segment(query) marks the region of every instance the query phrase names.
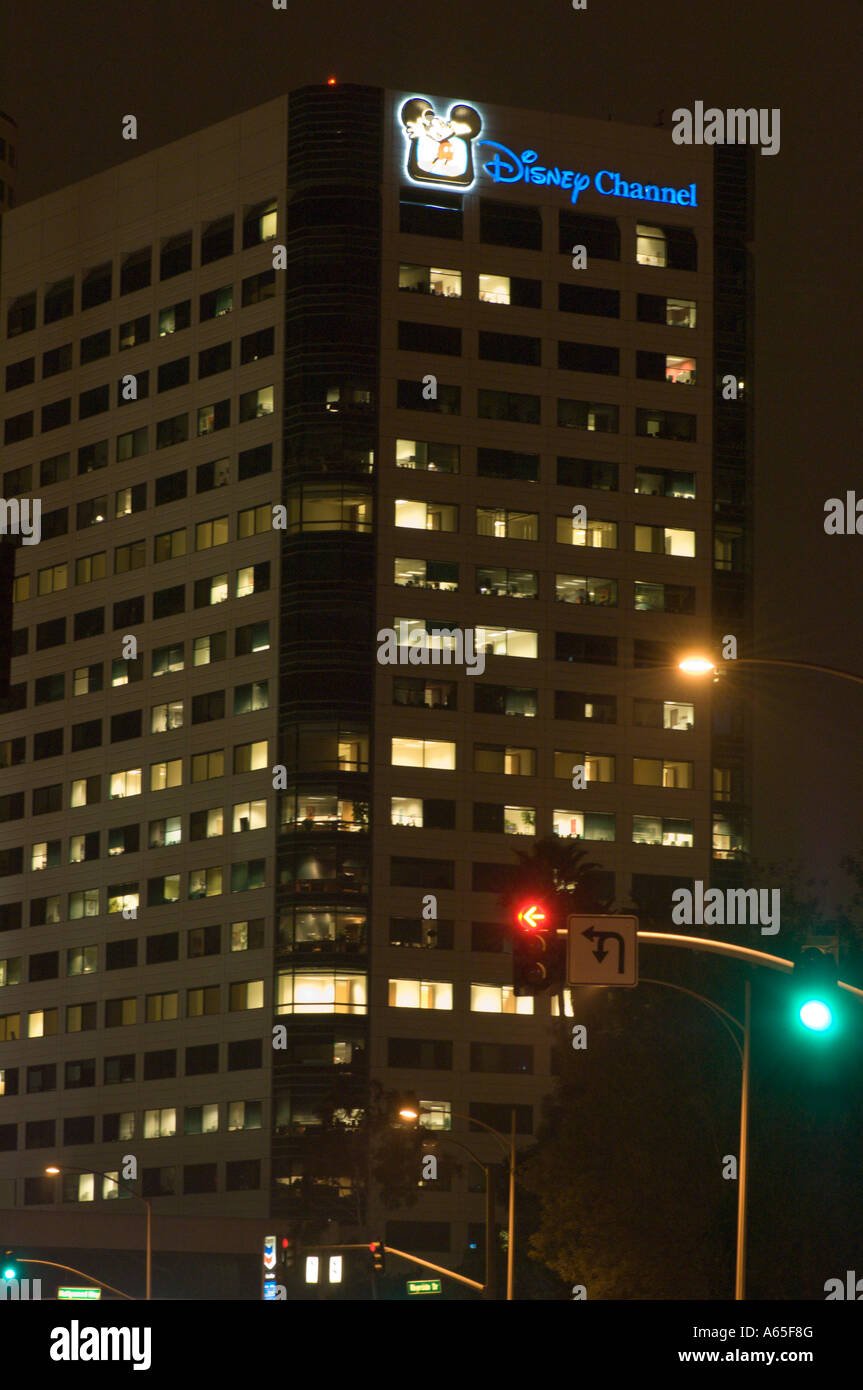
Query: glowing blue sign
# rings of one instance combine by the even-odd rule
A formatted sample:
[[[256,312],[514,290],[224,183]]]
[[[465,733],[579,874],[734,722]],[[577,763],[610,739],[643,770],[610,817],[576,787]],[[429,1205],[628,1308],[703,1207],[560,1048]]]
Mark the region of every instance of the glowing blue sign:
[[[580,193],[592,186],[601,195],[627,198],[643,201],[697,207],[695,183],[682,188],[625,181],[617,171],[601,170],[592,179],[588,174],[566,169],[538,165],[538,153],[530,148],[518,155],[507,147],[491,140],[478,140],[477,151],[483,146],[496,152],[482,166],[484,172],[496,183],[524,183],[557,186],[571,190],[571,203],[576,204]]]

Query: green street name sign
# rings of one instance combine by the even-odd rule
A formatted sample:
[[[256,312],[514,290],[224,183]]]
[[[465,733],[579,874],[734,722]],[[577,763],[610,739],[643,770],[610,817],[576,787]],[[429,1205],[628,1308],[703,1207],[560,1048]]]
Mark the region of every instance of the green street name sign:
[[[101,1300],[101,1289],[96,1287],[59,1287],[57,1293],[58,1300]]]
[[[423,1294],[440,1293],[442,1290],[442,1284],[440,1280],[436,1279],[428,1280],[407,1280],[407,1294]]]

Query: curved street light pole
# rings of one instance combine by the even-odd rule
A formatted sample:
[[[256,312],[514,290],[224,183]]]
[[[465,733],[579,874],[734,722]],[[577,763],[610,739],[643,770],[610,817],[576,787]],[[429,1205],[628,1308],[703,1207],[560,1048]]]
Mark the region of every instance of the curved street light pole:
[[[151,1233],[151,1225],[152,1209],[151,1202],[126,1184],[121,1182],[111,1174],[103,1171],[96,1170],[103,1177],[114,1183],[118,1187],[128,1192],[131,1196],[145,1205],[147,1217],[146,1224],[146,1258],[145,1281],[145,1301],[151,1301],[151,1256],[152,1252]],[[45,1171],[51,1176],[56,1176],[66,1172],[75,1172],[89,1175],[93,1170],[66,1164],[62,1165],[52,1165]]]
[[[468,1115],[452,1112],[454,1118],[461,1118],[490,1132],[501,1144],[508,1154],[509,1176],[507,1256],[507,1301],[512,1301],[514,1297],[514,1250],[515,1228],[515,1162],[516,1158],[515,1139],[515,1123],[516,1113],[514,1105],[511,1109],[511,1131],[509,1144],[501,1133],[486,1123]]]
[[[496,1274],[494,1254],[495,1203],[491,1165],[482,1162],[465,1144],[445,1133],[439,1137],[425,1141],[432,1147],[440,1142],[447,1142],[461,1149],[484,1172],[486,1199],[486,1222],[485,1263],[486,1277],[483,1295],[490,1300],[496,1299]]]

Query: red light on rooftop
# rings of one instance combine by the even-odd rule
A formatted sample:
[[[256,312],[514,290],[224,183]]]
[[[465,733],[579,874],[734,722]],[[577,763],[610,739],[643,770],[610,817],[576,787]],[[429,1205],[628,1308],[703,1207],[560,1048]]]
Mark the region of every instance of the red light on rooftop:
[[[332,86],[336,85],[336,78],[331,76],[327,81],[327,85]]]

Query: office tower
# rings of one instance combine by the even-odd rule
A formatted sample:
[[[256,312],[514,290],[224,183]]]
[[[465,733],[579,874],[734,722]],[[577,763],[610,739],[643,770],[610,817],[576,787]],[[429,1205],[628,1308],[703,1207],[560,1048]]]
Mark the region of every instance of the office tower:
[[[708,692],[672,668],[682,648],[703,645],[728,613],[746,619],[746,406],[717,402],[719,369],[744,382],[747,177],[739,152],[674,147],[668,132],[356,85],[306,88],[20,207],[3,219],[4,498],[41,499],[40,540],[17,547],[10,711],[0,719],[3,991],[0,1024],[0,1186],[7,1208],[77,1211],[80,1239],[114,1200],[122,1155],[136,1156],[142,1191],[165,1218],[233,1219],[258,1232],[304,1220],[355,1228],[364,1208],[354,1153],[371,1082],[422,1101],[424,1126],[495,1150],[462,1116],[532,1133],[551,1081],[552,1001],[514,998],[500,893],[513,853],[551,834],[578,841],[602,867],[608,898],[668,921],[671,889],[738,862],[745,848],[743,760],[737,725],[714,760]],[[455,1265],[483,1219],[483,1201],[462,1173],[445,1191],[426,1183],[415,1207],[380,1213],[388,1241]],[[466,631],[474,634],[477,661],[451,660]],[[84,1172],[43,1175],[52,1160]],[[385,630],[401,637],[387,660]]]

